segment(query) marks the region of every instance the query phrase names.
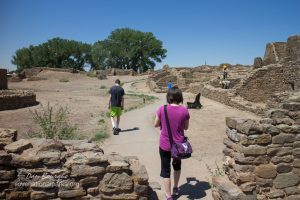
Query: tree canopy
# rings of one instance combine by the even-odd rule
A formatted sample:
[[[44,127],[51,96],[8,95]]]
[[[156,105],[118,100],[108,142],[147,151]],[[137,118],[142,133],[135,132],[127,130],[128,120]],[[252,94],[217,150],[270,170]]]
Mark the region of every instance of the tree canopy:
[[[54,38],[42,44],[35,46],[32,45],[27,48],[18,49],[12,59],[12,63],[16,65],[19,72],[25,68],[42,67],[65,68],[71,68],[81,70],[83,70],[85,64],[88,63],[92,64],[90,53],[91,49],[91,45],[76,41],[58,38]]]
[[[156,39],[152,32],[143,32],[127,28],[122,29],[117,29],[112,32],[107,39],[102,41],[98,41],[93,45],[91,53],[92,60],[96,69],[117,68],[139,70],[146,71],[149,69],[154,69],[155,65],[155,62],[161,62],[166,56],[166,49],[164,49],[160,40]]]
[[[71,68],[79,70],[84,70],[84,66],[88,63],[91,67],[91,70],[98,69],[118,68],[125,69],[129,69],[145,71],[149,69],[154,69],[156,62],[161,62],[166,56],[166,49],[164,49],[160,40],[156,39],[152,32],[143,32],[127,28],[114,30],[105,40],[95,42],[94,45],[84,43],[72,40],[62,39],[58,37],[36,46],[31,45],[27,48],[18,49],[13,56],[11,62],[17,66],[17,70],[20,71],[26,68],[41,67],[66,68]]]

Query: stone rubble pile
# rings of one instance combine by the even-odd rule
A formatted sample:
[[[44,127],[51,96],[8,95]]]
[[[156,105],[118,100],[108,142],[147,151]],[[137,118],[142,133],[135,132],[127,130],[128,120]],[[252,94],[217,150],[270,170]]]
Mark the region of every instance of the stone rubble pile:
[[[105,199],[116,200],[127,199],[138,200],[148,199],[148,175],[144,166],[140,164],[136,157],[123,157],[117,154],[106,155],[101,148],[97,145],[84,140],[65,140],[29,139],[21,139],[16,141],[17,135],[17,131],[12,129],[0,129],[0,199],[14,200],[23,199],[41,200],[52,199]]]

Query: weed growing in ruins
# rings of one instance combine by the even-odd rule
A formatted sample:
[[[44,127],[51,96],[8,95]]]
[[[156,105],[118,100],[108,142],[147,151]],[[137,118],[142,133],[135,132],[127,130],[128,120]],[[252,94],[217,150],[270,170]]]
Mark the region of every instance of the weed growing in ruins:
[[[100,88],[101,89],[106,89],[106,86],[105,85],[101,85]]]
[[[213,177],[224,176],[225,174],[225,173],[222,167],[220,167],[215,161],[215,168],[213,169],[207,164],[206,163],[206,167],[209,173],[210,177],[211,178],[206,177],[207,182],[209,183],[210,187],[213,187],[212,180]]]
[[[95,134],[91,140],[94,141],[100,141],[109,137],[109,133],[108,135],[107,131],[103,130],[98,130]]]
[[[86,75],[89,77],[93,78],[97,77],[97,74],[93,72],[88,72]]]
[[[28,135],[31,137],[35,137],[51,139],[74,139],[75,137],[75,132],[76,128],[70,125],[68,121],[68,116],[67,118],[68,111],[67,107],[61,107],[61,106],[56,110],[48,103],[46,108],[42,104],[41,107],[41,111],[36,110],[32,111],[29,111],[32,113],[34,122],[39,125],[39,126],[41,130],[38,132],[33,132]]]

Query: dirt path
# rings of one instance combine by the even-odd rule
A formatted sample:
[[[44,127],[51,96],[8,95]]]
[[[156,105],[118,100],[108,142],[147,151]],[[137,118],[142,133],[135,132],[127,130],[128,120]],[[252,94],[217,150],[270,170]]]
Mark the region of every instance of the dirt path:
[[[194,149],[193,157],[183,161],[182,168],[182,173],[180,181],[180,187],[183,195],[178,199],[212,199],[208,181],[211,178],[206,167],[207,164],[214,168],[215,161],[221,167],[223,143],[222,142],[225,135],[225,116],[238,116],[255,117],[254,115],[237,110],[208,99],[202,98],[202,103],[204,104],[204,108],[200,110],[190,110],[191,119],[190,122],[190,129],[187,133]],[[112,152],[117,152],[124,156],[137,156],[146,167],[149,175],[149,182],[158,182],[162,185],[161,179],[159,175],[160,171],[160,160],[158,152],[159,144],[159,130],[152,126],[155,112],[159,106],[165,104],[165,94],[152,94],[160,98],[153,104],[147,106],[143,108],[131,111],[122,115],[120,126],[123,131],[117,136],[112,135],[109,139],[105,141],[105,146],[104,148],[107,153]],[[163,190],[158,190],[152,197],[152,199],[164,199]],[[132,85],[124,85],[125,91],[131,89]],[[138,88],[133,89],[138,90]]]

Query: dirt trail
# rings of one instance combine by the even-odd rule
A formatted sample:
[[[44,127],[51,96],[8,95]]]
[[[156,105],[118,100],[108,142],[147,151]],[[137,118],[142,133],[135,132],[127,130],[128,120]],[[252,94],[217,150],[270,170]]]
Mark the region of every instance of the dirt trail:
[[[206,167],[207,164],[214,168],[215,161],[221,167],[223,143],[222,142],[225,135],[225,116],[242,116],[256,118],[251,114],[237,110],[208,99],[202,97],[201,101],[205,107],[200,110],[190,110],[191,119],[190,122],[190,128],[186,133],[189,137],[194,149],[193,157],[182,162],[182,173],[180,181],[180,186],[182,194],[179,199],[205,199],[210,200],[212,199],[208,181],[211,178]],[[159,130],[153,127],[153,121],[155,112],[159,106],[165,104],[165,94],[150,94],[159,97],[159,100],[153,104],[147,106],[124,114],[122,116],[120,126],[123,132],[116,136],[112,135],[109,139],[105,141],[105,146],[104,148],[107,153],[112,152],[117,152],[124,156],[137,156],[141,162],[145,165],[149,175],[149,182],[159,182],[162,187],[161,179],[159,175],[160,171],[160,159],[158,151],[159,147]],[[163,193],[163,188],[152,195],[152,199],[165,199]],[[143,92],[136,86],[142,84],[136,84],[134,90],[131,84],[124,84],[124,90],[133,90]],[[190,96],[186,94],[184,96]]]

